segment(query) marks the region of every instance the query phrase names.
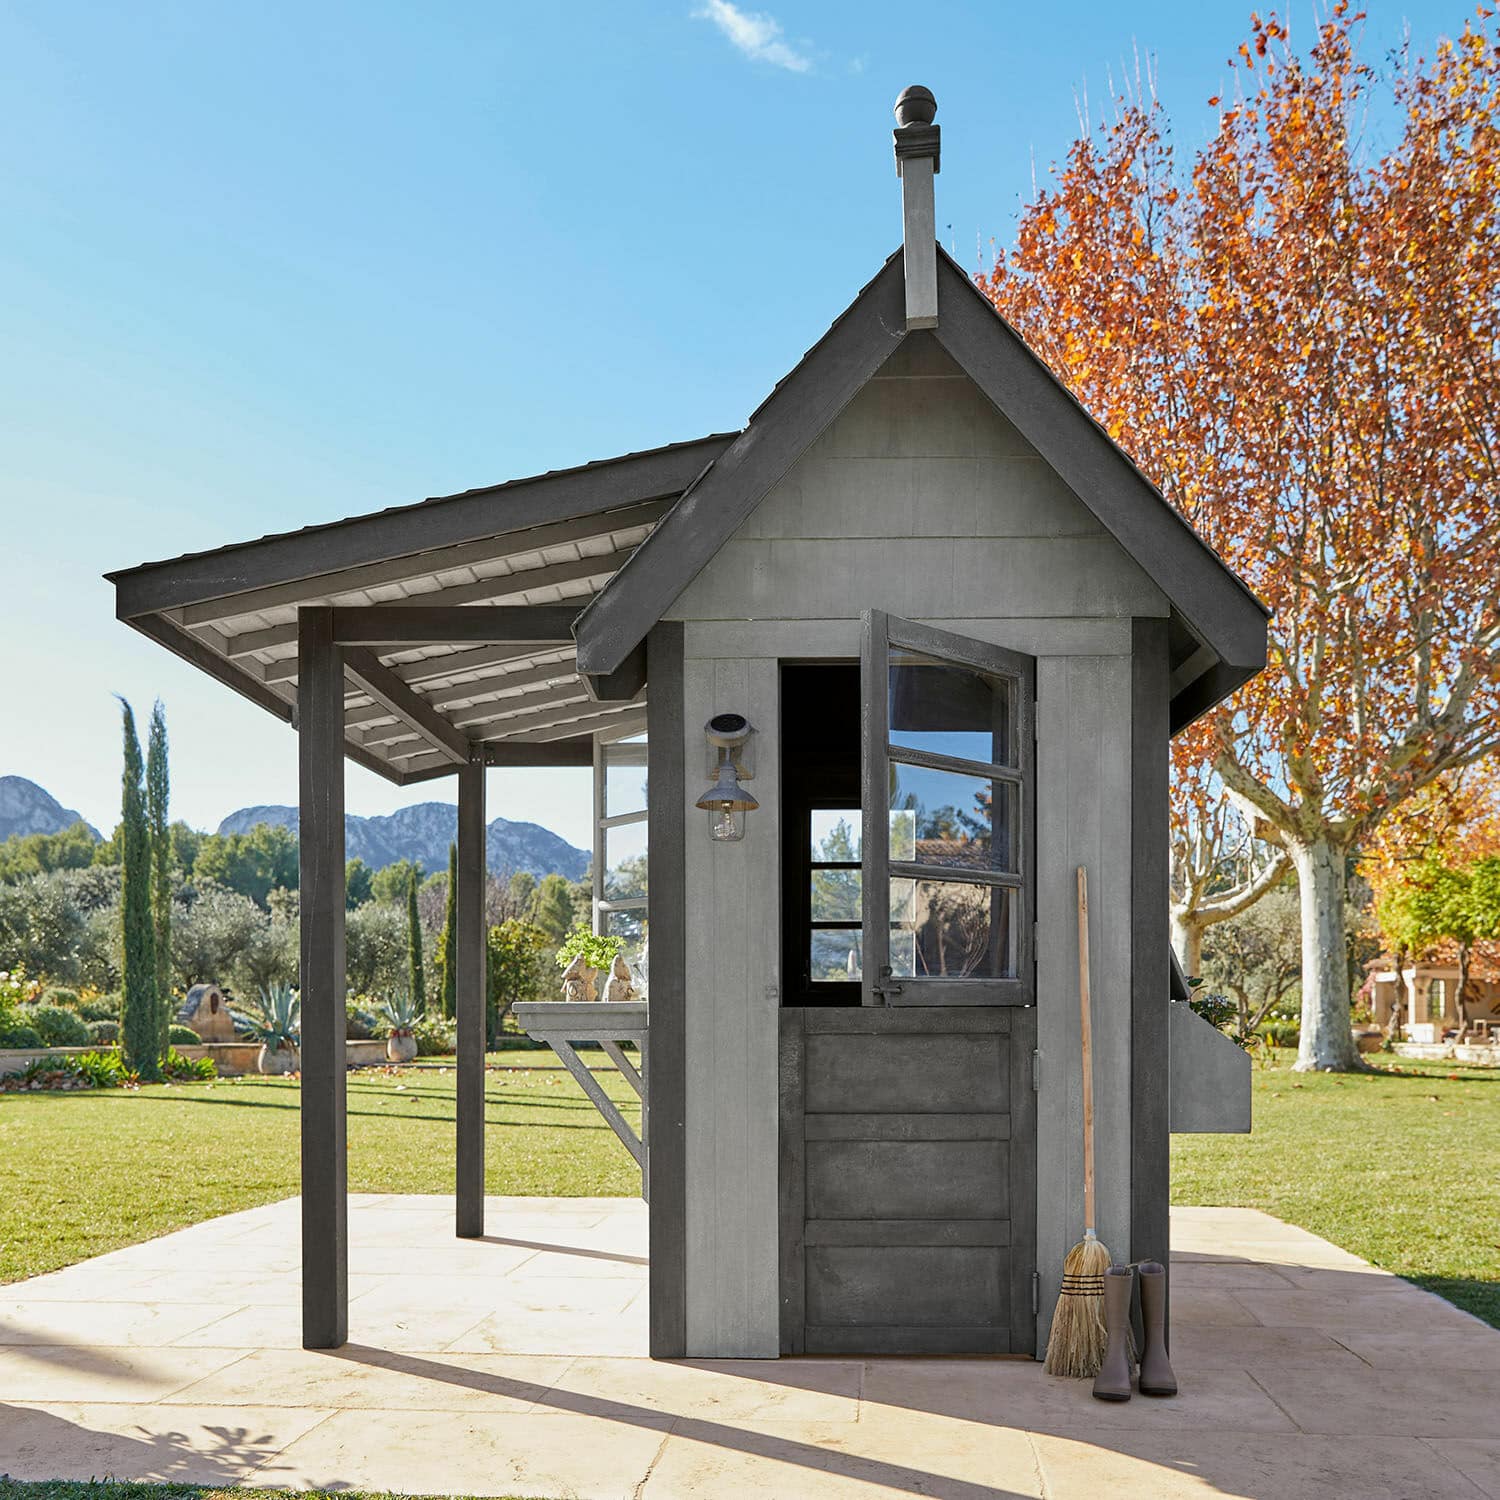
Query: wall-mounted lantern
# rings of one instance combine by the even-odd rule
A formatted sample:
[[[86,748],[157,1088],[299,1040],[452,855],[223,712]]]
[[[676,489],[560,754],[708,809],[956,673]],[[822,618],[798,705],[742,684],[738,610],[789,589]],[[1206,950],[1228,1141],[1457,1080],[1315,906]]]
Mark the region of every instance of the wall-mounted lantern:
[[[696,806],[709,812],[711,838],[716,842],[739,841],[744,837],[745,813],[758,807],[758,802],[741,784],[741,779],[751,779],[754,773],[748,746],[755,729],[742,714],[725,713],[714,716],[704,727],[710,751],[709,773],[715,777],[714,784],[696,801]]]

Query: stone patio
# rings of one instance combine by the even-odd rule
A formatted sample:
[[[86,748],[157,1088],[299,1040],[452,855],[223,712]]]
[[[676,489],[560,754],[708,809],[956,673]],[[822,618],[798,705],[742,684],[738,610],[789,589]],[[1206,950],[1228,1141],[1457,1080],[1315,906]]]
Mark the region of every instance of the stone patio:
[[[1108,1406],[1091,1400],[1086,1383],[1053,1381],[1033,1362],[983,1360],[646,1361],[645,1208],[634,1200],[489,1199],[485,1240],[455,1241],[448,1199],[364,1195],[351,1199],[350,1345],[334,1354],[299,1349],[296,1200],[225,1217],[0,1290],[0,1472],[19,1478],[122,1478],[469,1495],[820,1500],[826,1497],[1075,1497],[1148,1500],[1209,1496],[1410,1500],[1500,1497],[1500,1333],[1316,1237],[1249,1209],[1186,1209],[1173,1213],[1175,1354],[1181,1397]]]

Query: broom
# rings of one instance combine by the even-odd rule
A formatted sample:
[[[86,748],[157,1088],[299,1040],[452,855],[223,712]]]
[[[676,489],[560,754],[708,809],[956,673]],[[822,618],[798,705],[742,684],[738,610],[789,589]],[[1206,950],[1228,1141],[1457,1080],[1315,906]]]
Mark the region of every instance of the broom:
[[[1087,881],[1085,867],[1077,867],[1077,886],[1083,1118],[1084,1134],[1084,1238],[1068,1252],[1064,1264],[1061,1290],[1052,1321],[1044,1368],[1053,1376],[1094,1377],[1102,1365],[1108,1339],[1103,1313],[1103,1277],[1112,1257],[1095,1233],[1094,1109],[1091,1028]]]

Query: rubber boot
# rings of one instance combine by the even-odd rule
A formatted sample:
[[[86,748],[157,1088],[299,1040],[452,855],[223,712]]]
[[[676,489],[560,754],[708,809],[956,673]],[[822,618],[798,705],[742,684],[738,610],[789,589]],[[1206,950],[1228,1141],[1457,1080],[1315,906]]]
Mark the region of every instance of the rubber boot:
[[[1164,1265],[1156,1262],[1142,1262],[1139,1267],[1144,1344],[1140,1362],[1139,1389],[1143,1395],[1163,1397],[1175,1396],[1178,1389],[1176,1379],[1168,1358],[1166,1346],[1166,1276]]]
[[[1108,1339],[1104,1359],[1093,1386],[1093,1397],[1107,1401],[1125,1401],[1131,1399],[1131,1334],[1130,1321],[1133,1284],[1133,1271],[1129,1266],[1111,1265],[1104,1275],[1104,1313]]]

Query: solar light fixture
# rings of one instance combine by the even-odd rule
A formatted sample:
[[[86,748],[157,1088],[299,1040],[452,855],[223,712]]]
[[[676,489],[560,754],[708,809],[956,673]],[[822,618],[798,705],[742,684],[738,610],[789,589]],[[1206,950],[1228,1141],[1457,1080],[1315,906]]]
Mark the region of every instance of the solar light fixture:
[[[747,746],[754,730],[745,717],[734,712],[715,715],[704,727],[710,750],[710,772],[716,780],[696,802],[696,806],[710,813],[710,838],[715,842],[739,841],[744,838],[745,813],[758,807],[758,802],[741,784],[741,776],[749,777]]]

